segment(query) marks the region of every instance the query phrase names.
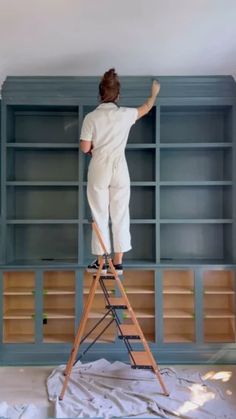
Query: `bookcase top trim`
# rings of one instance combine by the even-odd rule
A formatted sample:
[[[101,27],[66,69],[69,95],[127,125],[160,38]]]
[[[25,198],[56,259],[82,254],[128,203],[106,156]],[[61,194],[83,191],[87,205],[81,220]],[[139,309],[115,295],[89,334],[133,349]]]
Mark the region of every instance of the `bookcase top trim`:
[[[236,82],[232,76],[120,76],[121,86],[121,98],[137,98],[145,97],[149,94],[152,80],[156,78],[160,81],[161,85],[160,98],[177,97],[236,97]],[[69,76],[30,76],[32,77],[22,76],[16,77],[12,76],[8,76],[4,82],[2,88],[2,98],[6,101],[23,98],[25,104],[27,98],[31,98],[35,96],[36,102],[43,98],[54,97],[55,102],[65,99],[74,98],[98,98],[98,85],[101,77]]]

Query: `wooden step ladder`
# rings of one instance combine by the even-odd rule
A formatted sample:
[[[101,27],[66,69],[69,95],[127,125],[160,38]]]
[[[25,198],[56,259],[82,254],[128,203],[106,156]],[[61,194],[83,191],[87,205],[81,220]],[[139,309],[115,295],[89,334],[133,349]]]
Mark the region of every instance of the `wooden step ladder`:
[[[104,253],[99,259],[99,268],[97,273],[93,280],[90,290],[88,299],[83,311],[81,320],[72,348],[71,352],[64,374],[65,378],[59,400],[63,399],[68,383],[73,366],[90,348],[99,338],[110,325],[115,321],[119,332],[118,337],[123,340],[129,353],[130,360],[132,368],[149,369],[153,371],[159,381],[164,394],[168,396],[169,394],[163,381],[156,362],[142,331],[125,291],[122,283],[116,271],[102,239],[100,232],[95,222],[92,222],[93,229],[96,234]],[[84,336],[83,336],[87,319],[92,306],[98,284],[100,285],[105,297],[107,311],[104,315],[90,331]],[[81,343],[86,339],[107,316],[110,316],[111,320],[81,355],[77,358],[78,351]],[[106,280],[112,280],[117,284],[121,297],[111,297],[106,287]],[[121,309],[127,310],[132,321],[132,324],[122,324],[116,311]],[[143,346],[144,351],[133,351],[130,340],[140,340]],[[110,268],[110,274],[101,274],[104,263]]]

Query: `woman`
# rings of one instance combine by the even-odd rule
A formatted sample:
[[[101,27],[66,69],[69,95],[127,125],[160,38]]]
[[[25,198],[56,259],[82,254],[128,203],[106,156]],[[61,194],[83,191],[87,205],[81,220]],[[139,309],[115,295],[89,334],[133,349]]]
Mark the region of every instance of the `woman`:
[[[94,221],[96,222],[101,232],[107,251],[111,252],[109,225],[109,214],[112,222],[112,231],[114,254],[113,263],[118,275],[123,273],[122,261],[123,253],[131,249],[129,208],[130,192],[130,181],[128,169],[125,157],[125,149],[130,129],[133,124],[140,118],[147,114],[153,106],[160,89],[160,85],[157,81],[153,81],[151,95],[142,106],[137,108],[119,107],[117,103],[119,99],[120,87],[119,79],[114,69],[111,69],[104,74],[99,86],[101,104],[93,111],[86,115],[83,122],[81,133],[80,148],[85,153],[90,153],[92,157],[89,165],[88,174],[87,194],[88,200]],[[103,251],[93,231],[92,233],[92,253],[96,255],[102,255]],[[97,259],[89,265],[87,271],[95,274],[99,266],[98,259]],[[104,265],[102,273],[107,272]]]

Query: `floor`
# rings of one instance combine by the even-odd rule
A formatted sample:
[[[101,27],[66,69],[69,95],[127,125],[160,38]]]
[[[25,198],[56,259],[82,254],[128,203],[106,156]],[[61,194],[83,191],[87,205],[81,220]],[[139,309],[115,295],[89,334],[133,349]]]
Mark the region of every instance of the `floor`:
[[[5,401],[10,404],[33,403],[41,410],[42,419],[53,417],[53,407],[48,400],[46,388],[46,379],[50,374],[54,367],[52,366],[45,366],[41,367],[0,367],[0,402]],[[235,418],[236,416],[236,365],[207,365],[191,366],[185,367],[186,368],[194,369],[201,372],[203,375],[207,374],[209,378],[216,382],[220,387],[230,402],[235,403]],[[180,371],[183,366],[170,366]]]

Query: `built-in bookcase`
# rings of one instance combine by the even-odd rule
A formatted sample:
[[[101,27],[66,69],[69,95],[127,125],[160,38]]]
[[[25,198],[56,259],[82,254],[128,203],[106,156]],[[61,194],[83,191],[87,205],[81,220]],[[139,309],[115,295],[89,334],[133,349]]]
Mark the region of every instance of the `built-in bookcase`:
[[[130,211],[130,228],[133,248],[125,255],[123,283],[130,301],[153,352],[159,362],[209,362],[217,352],[217,362],[235,362],[236,335],[235,329],[236,296],[235,292],[236,230],[236,189],[236,150],[236,85],[232,77],[160,77],[161,89],[158,99],[150,113],[138,121],[131,129],[125,153],[129,168],[131,184]],[[85,272],[85,267],[92,259],[90,213],[86,197],[87,171],[91,157],[80,152],[79,141],[83,118],[96,107],[97,89],[100,78],[60,77],[10,77],[3,83],[1,110],[1,150],[0,285],[0,362],[18,363],[66,362],[88,295],[92,277]],[[138,107],[149,96],[152,77],[123,77],[120,106]],[[104,357],[127,360],[123,346],[113,322],[93,347],[91,358]],[[86,334],[104,314],[105,302],[102,293],[98,288],[86,328]],[[129,324],[130,318],[124,309],[120,314],[121,321]],[[111,295],[118,295],[111,280],[107,285]],[[93,332],[86,340],[90,344],[97,333]]]

